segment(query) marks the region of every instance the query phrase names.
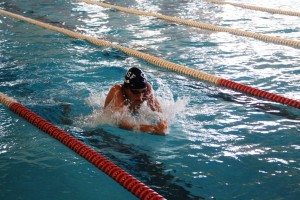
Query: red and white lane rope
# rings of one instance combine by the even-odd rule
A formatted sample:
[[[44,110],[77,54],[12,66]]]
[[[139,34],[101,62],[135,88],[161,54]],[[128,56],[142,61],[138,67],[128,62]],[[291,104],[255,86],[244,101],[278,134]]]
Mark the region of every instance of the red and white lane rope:
[[[0,102],[10,108],[14,112],[38,128],[51,136],[59,141],[90,162],[102,171],[112,178],[130,192],[140,199],[145,200],[161,200],[165,198],[160,195],[141,182],[131,175],[91,148],[85,144],[69,134],[55,126],[27,108],[13,99],[4,94],[0,92]]]

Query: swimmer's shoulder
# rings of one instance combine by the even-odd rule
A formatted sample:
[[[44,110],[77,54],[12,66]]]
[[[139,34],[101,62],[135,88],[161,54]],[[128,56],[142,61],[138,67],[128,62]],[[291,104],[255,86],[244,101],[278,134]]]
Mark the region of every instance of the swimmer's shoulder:
[[[122,84],[117,84],[113,86],[110,90],[107,96],[105,102],[105,106],[103,107],[105,107],[111,103],[113,101],[117,104],[121,104],[123,100],[122,88]]]
[[[122,91],[122,84],[118,84],[114,85],[111,89],[111,92],[115,93],[121,91]]]
[[[125,97],[123,86],[122,84],[117,84],[113,86],[111,90],[112,95],[114,95],[116,97],[121,101],[123,101]]]

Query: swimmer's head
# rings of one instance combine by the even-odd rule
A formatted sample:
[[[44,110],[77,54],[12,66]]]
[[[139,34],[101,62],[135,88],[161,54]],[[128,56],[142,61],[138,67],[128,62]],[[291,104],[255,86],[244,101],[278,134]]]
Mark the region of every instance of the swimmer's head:
[[[146,88],[147,79],[145,73],[144,75],[143,71],[136,67],[131,67],[126,73],[124,81],[124,85],[126,88],[133,89],[141,89]]]

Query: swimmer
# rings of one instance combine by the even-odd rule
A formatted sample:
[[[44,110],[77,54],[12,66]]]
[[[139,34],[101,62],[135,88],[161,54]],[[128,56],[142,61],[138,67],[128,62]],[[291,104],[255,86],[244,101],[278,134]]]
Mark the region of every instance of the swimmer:
[[[113,112],[119,112],[121,113],[126,111],[127,107],[131,113],[136,113],[139,109],[142,103],[146,102],[148,107],[153,111],[162,112],[160,102],[155,98],[151,84],[147,80],[146,76],[140,69],[136,67],[132,67],[127,71],[125,76],[124,83],[115,85],[111,88],[105,100],[104,109],[109,109]],[[143,132],[160,135],[165,135],[168,127],[167,121],[161,119],[157,124],[153,125],[144,124],[136,125],[130,122],[124,117],[119,120],[118,125],[121,128],[129,130],[137,130]]]

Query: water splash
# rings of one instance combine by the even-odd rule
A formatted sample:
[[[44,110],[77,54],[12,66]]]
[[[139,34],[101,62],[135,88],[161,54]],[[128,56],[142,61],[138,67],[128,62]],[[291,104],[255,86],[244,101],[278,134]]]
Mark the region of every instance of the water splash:
[[[112,112],[108,109],[103,109],[105,101],[106,96],[106,92],[102,92],[100,93],[92,93],[88,98],[86,102],[88,106],[92,106],[93,110],[91,114],[86,116],[82,116],[80,120],[79,119],[80,126],[87,127],[95,127],[106,124],[116,126],[121,118],[125,118],[131,123],[135,125],[146,124],[155,124],[161,119],[165,120],[171,125],[175,121],[177,116],[182,116],[182,112],[183,114],[189,101],[189,97],[183,97],[176,100],[173,99],[173,95],[171,92],[163,94],[169,94],[165,97],[157,96],[157,97],[161,104],[162,113],[157,112],[150,109],[146,104],[146,102],[143,103],[140,108],[138,113],[134,114],[131,113],[128,108],[124,108],[124,112],[121,113],[117,112]],[[161,92],[158,93],[161,94]]]

